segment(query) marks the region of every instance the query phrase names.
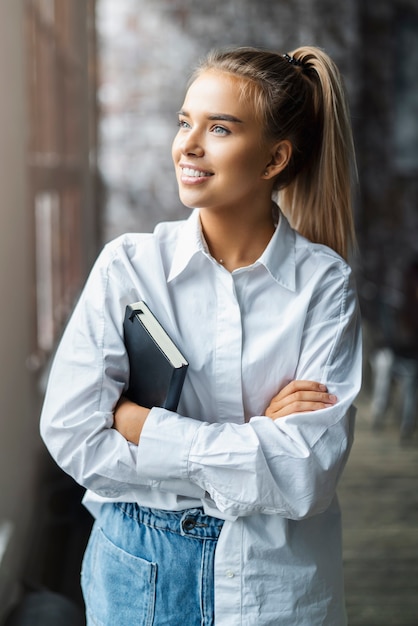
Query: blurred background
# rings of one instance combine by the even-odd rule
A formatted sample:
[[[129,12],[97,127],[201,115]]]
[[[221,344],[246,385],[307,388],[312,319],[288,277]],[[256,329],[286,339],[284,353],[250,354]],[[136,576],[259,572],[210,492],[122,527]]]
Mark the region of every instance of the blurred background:
[[[359,249],[352,262],[356,272],[364,322],[365,354],[363,403],[368,430],[380,430],[394,377],[404,384],[416,420],[418,288],[418,0],[182,0],[0,0],[0,283],[1,287],[0,382],[2,412],[0,426],[0,621],[33,590],[51,590],[82,607],[77,571],[92,520],[79,504],[82,491],[51,462],[38,434],[38,421],[50,360],[63,327],[95,257],[105,242],[125,231],[149,231],[161,220],[183,218],[189,213],[179,203],[169,149],[176,130],[176,116],[191,67],[212,47],[230,45],[256,45],[285,52],[305,43],[323,47],[337,63],[344,76],[350,101],[358,162],[359,182],[355,210]],[[403,435],[416,447],[413,429]],[[385,624],[359,619],[350,624]],[[418,624],[418,613],[411,621],[390,623]],[[27,624],[48,624],[34,619]],[[417,519],[418,503],[412,514]]]

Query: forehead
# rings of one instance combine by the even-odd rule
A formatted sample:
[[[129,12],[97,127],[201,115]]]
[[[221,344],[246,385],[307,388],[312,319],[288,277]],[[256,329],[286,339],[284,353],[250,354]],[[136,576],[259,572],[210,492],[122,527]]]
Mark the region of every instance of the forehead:
[[[256,120],[254,103],[254,99],[251,95],[252,90],[248,89],[249,81],[224,71],[213,69],[202,71],[193,82],[186,93],[184,104],[184,111],[204,111],[209,114],[220,113],[233,115],[244,121]]]

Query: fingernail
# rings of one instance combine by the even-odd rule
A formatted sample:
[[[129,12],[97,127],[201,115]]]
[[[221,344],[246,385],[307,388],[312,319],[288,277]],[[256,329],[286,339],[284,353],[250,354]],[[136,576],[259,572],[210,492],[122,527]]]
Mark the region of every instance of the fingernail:
[[[320,390],[322,391],[326,391],[327,389],[327,388],[324,384],[320,384],[319,387]]]
[[[329,398],[330,402],[335,403],[337,402],[337,397],[334,395],[329,395]]]

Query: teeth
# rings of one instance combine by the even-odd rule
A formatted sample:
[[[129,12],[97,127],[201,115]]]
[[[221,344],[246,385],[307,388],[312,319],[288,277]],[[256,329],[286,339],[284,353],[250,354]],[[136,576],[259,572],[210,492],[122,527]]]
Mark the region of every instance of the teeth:
[[[206,172],[185,167],[184,169],[183,167],[183,174],[190,177],[200,177],[211,176],[210,172]]]

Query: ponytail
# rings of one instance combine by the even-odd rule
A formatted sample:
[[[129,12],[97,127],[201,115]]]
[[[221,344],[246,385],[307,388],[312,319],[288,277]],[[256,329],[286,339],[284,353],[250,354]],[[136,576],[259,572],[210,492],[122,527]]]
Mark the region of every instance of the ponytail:
[[[351,202],[352,175],[355,171],[355,159],[349,112],[341,76],[335,64],[326,53],[315,47],[301,47],[286,55],[252,48],[242,48],[212,52],[199,67],[193,77],[208,69],[216,69],[228,72],[243,78],[242,97],[252,97],[258,114],[264,126],[266,137],[275,141],[287,139],[292,143],[292,154],[287,167],[276,177],[275,186],[280,207],[293,227],[301,234],[313,242],[322,243],[332,248],[346,259],[355,239]]]
[[[312,84],[315,116],[321,127],[321,135],[319,139],[317,149],[292,182],[278,192],[279,202],[282,209],[295,229],[310,240],[328,245],[346,259],[355,242],[355,236],[352,209],[352,179],[355,174],[355,157],[349,112],[345,93],[340,74],[336,66],[329,56],[316,47],[302,47],[293,51],[290,56],[299,62],[301,77]]]

